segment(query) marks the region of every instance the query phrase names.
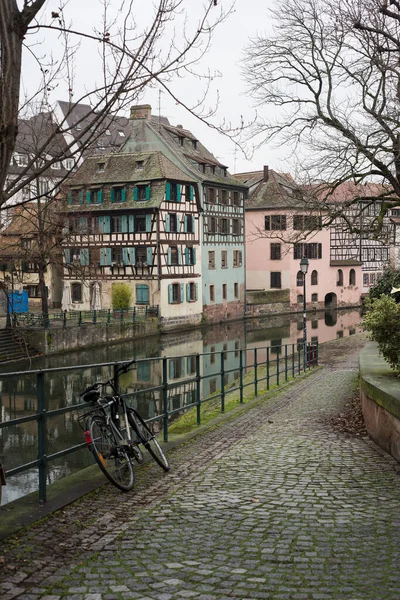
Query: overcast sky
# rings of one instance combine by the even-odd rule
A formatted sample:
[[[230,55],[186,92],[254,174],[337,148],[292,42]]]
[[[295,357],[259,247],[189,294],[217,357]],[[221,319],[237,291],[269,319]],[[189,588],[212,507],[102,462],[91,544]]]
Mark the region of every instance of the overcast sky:
[[[255,112],[250,99],[245,93],[245,86],[241,72],[240,62],[245,44],[254,34],[270,30],[268,8],[273,5],[273,0],[236,0],[234,12],[215,32],[211,50],[204,58],[202,66],[204,71],[209,67],[219,70],[222,76],[214,81],[214,94],[217,87],[220,97],[220,105],[216,116],[212,121],[217,125],[224,119],[234,125],[240,124],[241,116],[245,121],[253,119]],[[141,102],[151,104],[155,114],[160,114],[167,117],[173,125],[182,124],[185,128],[190,129],[215,156],[233,172],[261,170],[265,164],[280,171],[290,171],[289,153],[285,153],[283,148],[264,147],[256,151],[251,159],[247,159],[231,140],[204,125],[171,100],[165,92],[160,94],[158,89],[152,88],[144,96]],[[67,9],[75,27],[92,32],[94,19],[93,10],[94,5],[98,6],[97,0],[68,0]],[[92,76],[91,59],[91,51],[80,53],[76,74],[75,88],[83,90],[86,82]],[[187,102],[194,101],[199,97],[200,82],[189,82],[182,78],[178,83],[174,84],[174,91]],[[23,72],[24,84],[29,87],[29,78],[32,77],[33,69],[27,54]],[[52,46],[42,32],[38,47],[44,56],[51,52]],[[52,10],[57,11],[59,0],[48,0],[44,6],[45,16],[49,15]],[[193,13],[203,4],[197,0],[183,0]],[[61,86],[53,99],[69,99],[61,93]],[[218,0],[218,5],[228,6],[228,0]],[[214,105],[215,95],[211,94],[209,98],[209,105]],[[111,4],[120,5],[120,0],[111,0]],[[133,6],[137,6],[144,0],[136,0]]]

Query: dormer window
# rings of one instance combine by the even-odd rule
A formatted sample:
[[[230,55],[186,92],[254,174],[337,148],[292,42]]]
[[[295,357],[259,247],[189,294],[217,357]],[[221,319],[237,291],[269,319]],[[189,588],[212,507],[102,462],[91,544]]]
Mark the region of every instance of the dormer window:
[[[123,131],[119,130],[118,133],[119,136],[121,137],[125,137],[125,133]]]
[[[55,161],[57,162],[54,162],[51,166],[52,169],[57,170],[61,169],[61,162],[59,161]]]
[[[105,162],[100,162],[102,163],[97,163],[97,172],[99,173],[103,173],[105,170]]]
[[[16,154],[15,157],[16,162],[19,167],[23,167],[28,165],[28,155],[24,154]]]
[[[193,140],[192,143],[193,143],[193,147],[196,151],[197,147],[197,140]]]
[[[181,136],[178,137],[180,146],[183,146],[184,144],[184,138]]]
[[[82,128],[80,124],[77,124],[75,127],[76,131],[81,131]]]
[[[143,169],[144,167],[144,161],[140,160],[141,161],[137,161],[136,166],[139,169]]]

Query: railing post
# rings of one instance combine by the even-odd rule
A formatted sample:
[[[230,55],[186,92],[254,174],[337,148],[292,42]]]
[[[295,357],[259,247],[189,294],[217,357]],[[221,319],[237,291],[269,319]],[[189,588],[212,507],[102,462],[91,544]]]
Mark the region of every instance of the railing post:
[[[270,349],[268,346],[266,349],[266,386],[267,392],[270,388]]]
[[[136,321],[136,306],[133,307],[132,317],[134,322]]]
[[[162,389],[163,411],[163,427],[164,441],[167,442],[168,440],[168,379],[167,362],[167,358],[163,356],[162,363]]]
[[[197,353],[196,356],[196,403],[197,421],[197,425],[201,425],[201,388],[200,365],[200,354]]]
[[[63,326],[64,330],[66,328],[67,320],[67,311],[64,311],[63,314]]]
[[[257,348],[254,348],[254,391],[256,398],[258,394],[258,383],[257,364],[258,361],[257,356]]]
[[[224,381],[225,377],[224,360],[224,354],[223,350],[220,354],[220,373],[221,379],[220,377],[221,385],[221,412],[224,413],[225,409],[225,386]]]
[[[294,379],[295,375],[295,346],[296,345],[292,344],[292,376]]]
[[[285,344],[285,380],[287,383],[288,379],[288,357],[287,344]]]
[[[243,403],[244,400],[243,395],[243,351],[244,350],[240,349],[239,354],[239,377],[240,397],[240,403]]]
[[[276,381],[278,387],[280,384],[280,348],[281,347],[277,346],[276,363]]]
[[[47,444],[47,431],[46,412],[44,386],[44,373],[40,371],[37,375],[37,404],[38,426],[38,456],[39,464],[38,468],[39,488],[39,503],[46,503],[46,494],[47,458],[46,454]]]
[[[81,326],[82,322],[82,311],[79,311],[78,324],[78,326]]]
[[[111,320],[111,309],[108,309],[107,322],[107,324],[110,324]]]
[[[301,356],[299,348],[299,344],[297,345],[298,361],[298,374],[300,374],[301,370]]]
[[[96,310],[93,310],[93,324],[96,324],[97,320],[97,314]]]
[[[123,323],[124,319],[124,311],[122,308],[120,311],[120,320],[121,324]]]

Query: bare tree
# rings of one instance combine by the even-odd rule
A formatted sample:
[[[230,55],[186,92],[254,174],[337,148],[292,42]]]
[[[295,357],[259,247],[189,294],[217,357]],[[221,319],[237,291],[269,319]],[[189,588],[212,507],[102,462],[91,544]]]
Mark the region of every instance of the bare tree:
[[[206,0],[200,8],[182,0],[157,0],[154,5],[143,0],[120,0],[119,4],[104,0],[90,3],[92,30],[79,30],[69,18],[70,0],[60,0],[56,13],[50,10],[50,0],[1,0],[0,5],[0,210],[26,186],[40,177],[55,163],[67,157],[74,157],[77,163],[81,154],[101,136],[113,116],[128,105],[137,101],[148,87],[157,85],[186,107],[184,100],[176,97],[171,86],[174,76],[196,75],[205,79],[205,88],[214,74],[197,72],[198,63],[209,47],[214,29],[230,12],[218,8],[216,0]],[[27,111],[50,112],[54,92],[63,82],[68,96],[68,107],[61,120],[56,123],[51,135],[45,135],[17,177],[9,177],[9,167],[15,147],[21,118]],[[29,57],[38,70],[40,84],[36,90],[27,89],[21,94],[22,60]],[[78,70],[80,53],[90,53],[94,66],[98,57],[98,68],[93,67],[93,80]],[[68,119],[76,107],[82,101],[90,106],[90,120],[86,112],[82,123]],[[58,47],[58,56],[39,53],[42,41]],[[49,152],[54,136],[63,136],[65,143]],[[200,98],[193,110],[202,118],[204,104]],[[77,81],[84,78],[85,84],[79,89],[85,89],[84,93],[76,94]],[[100,23],[96,25],[97,15],[101,15]]]
[[[259,35],[252,40],[245,51],[244,70],[250,92],[259,110],[259,118],[251,133],[261,145],[275,140],[287,145],[294,154],[306,184],[314,183],[307,190],[311,208],[325,211],[327,224],[344,215],[347,227],[362,234],[361,213],[372,204],[379,206],[374,225],[377,232],[383,229],[384,217],[389,209],[400,205],[400,4],[395,0],[390,0],[390,8],[385,0],[289,0],[284,5],[272,10],[273,35]],[[348,182],[356,184],[352,193],[338,201],[338,189]],[[377,184],[372,192],[371,182]]]

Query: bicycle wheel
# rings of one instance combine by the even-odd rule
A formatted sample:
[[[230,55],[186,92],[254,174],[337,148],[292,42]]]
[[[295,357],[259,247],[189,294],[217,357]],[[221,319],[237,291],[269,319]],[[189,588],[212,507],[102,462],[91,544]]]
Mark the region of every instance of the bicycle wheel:
[[[160,445],[140,415],[133,408],[127,408],[128,419],[131,426],[136,433],[143,444],[150,454],[158,464],[162,468],[166,471],[168,471],[170,467],[167,459]]]
[[[103,472],[110,481],[118,488],[123,491],[128,491],[133,488],[134,480],[134,474],[131,459],[128,455],[125,449],[120,446],[104,417],[99,415],[95,415],[88,418],[86,424],[86,429],[89,433],[91,442],[91,447],[96,461]]]

